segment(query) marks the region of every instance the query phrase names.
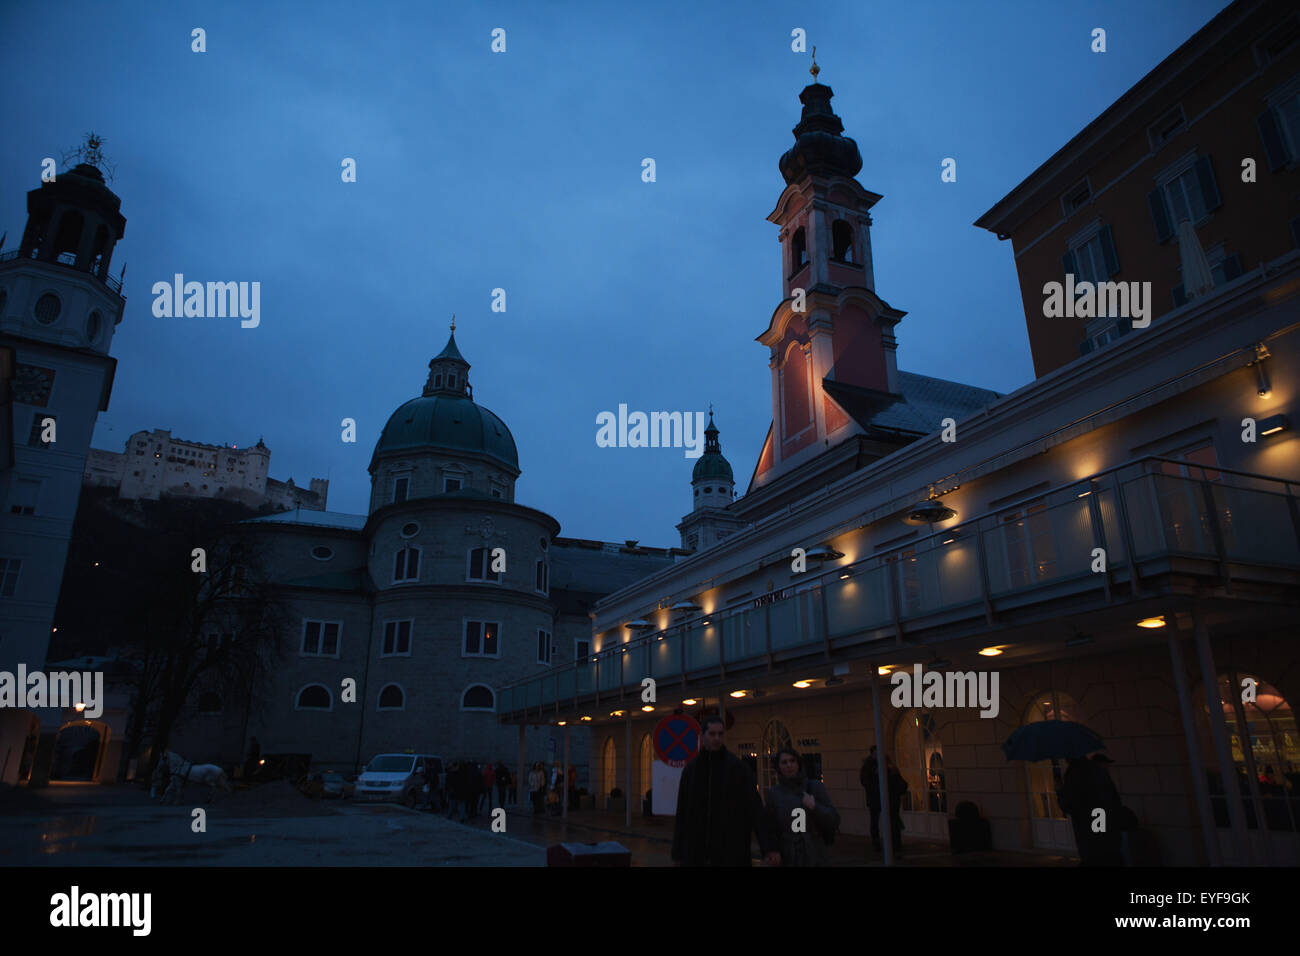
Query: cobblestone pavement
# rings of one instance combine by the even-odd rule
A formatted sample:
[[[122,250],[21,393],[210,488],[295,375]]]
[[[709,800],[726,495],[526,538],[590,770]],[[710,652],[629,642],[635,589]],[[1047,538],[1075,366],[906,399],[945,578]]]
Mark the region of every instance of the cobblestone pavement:
[[[234,816],[219,800],[208,808],[207,833],[191,832],[192,805],[163,806],[150,802],[146,792],[131,786],[53,786],[0,808],[0,866],[388,866],[544,866],[546,852],[535,844],[394,805],[355,805],[350,801],[304,802],[312,815]]]

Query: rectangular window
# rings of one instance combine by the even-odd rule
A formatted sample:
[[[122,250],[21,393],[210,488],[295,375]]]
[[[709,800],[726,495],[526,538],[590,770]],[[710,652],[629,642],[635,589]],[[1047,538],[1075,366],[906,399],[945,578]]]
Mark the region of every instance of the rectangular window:
[[[382,654],[386,656],[395,655],[409,655],[410,651],[411,633],[413,625],[413,620],[386,621]]]
[[[470,551],[467,580],[474,581],[487,581],[499,583],[501,576],[500,572],[492,570],[491,548],[475,548]]]
[[[590,640],[584,639],[575,640],[575,661],[578,667],[582,667],[586,666],[591,656],[590,648],[591,644]]]
[[[1156,123],[1149,128],[1149,133],[1152,150],[1157,150],[1172,138],[1185,127],[1185,118],[1181,106],[1178,106],[1165,115]]]
[[[553,648],[552,639],[552,634],[547,631],[539,629],[537,632],[538,642],[538,663],[549,665],[552,663]]]
[[[46,430],[46,424],[48,420],[51,435],[55,433],[56,425],[55,416],[44,413],[38,412],[34,415],[31,430],[28,441],[28,446],[45,449],[54,443],[44,441],[42,437]]]
[[[1090,186],[1086,179],[1069,190],[1062,198],[1062,204],[1065,215],[1069,216],[1088,203],[1091,197]]]
[[[10,512],[14,514],[27,515],[32,515],[36,513],[37,501],[41,481],[34,479],[17,478],[14,483],[11,493],[10,506]]]
[[[408,495],[409,479],[405,477],[395,479],[392,503],[400,503],[406,501]]]
[[[465,621],[464,656],[487,656],[494,657],[499,656],[499,623],[495,622],[471,621]]]
[[[1195,223],[1205,216],[1206,209],[1196,179],[1194,170],[1188,169],[1164,185],[1165,197],[1175,226],[1185,219]]]
[[[13,558],[0,558],[0,597],[9,597],[15,594],[18,577],[21,569],[21,559]]]
[[[547,594],[549,586],[549,571],[546,563],[543,559],[536,561],[535,588],[539,593]]]
[[[458,478],[445,477],[443,484],[443,492],[446,493],[455,492],[460,490],[462,485],[461,480]]]
[[[313,620],[304,620],[304,626],[301,656],[317,656],[338,657],[341,622],[332,622]]]
[[[393,582],[410,581],[416,581],[419,577],[420,552],[418,548],[406,548],[395,553],[394,573]]]

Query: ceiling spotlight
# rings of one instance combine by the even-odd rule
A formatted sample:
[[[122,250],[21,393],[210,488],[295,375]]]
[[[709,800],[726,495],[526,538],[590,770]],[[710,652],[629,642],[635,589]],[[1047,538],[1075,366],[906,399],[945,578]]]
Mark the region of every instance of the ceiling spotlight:
[[[893,668],[893,665],[885,665],[877,667],[877,674],[881,676],[885,676],[892,672]]]
[[[591,718],[593,717],[585,715],[580,718],[580,719],[585,722],[589,722],[593,719]]]
[[[741,698],[746,697],[748,692],[744,690],[731,691],[729,696],[733,698]]]
[[[843,553],[830,547],[818,545],[806,551],[805,556],[808,561],[819,562],[830,560],[837,560],[844,557]]]
[[[566,726],[567,722],[568,721],[562,720],[557,721],[557,726]]]
[[[792,686],[797,688],[804,689],[812,686],[812,682],[808,680],[801,680],[794,682]]]
[[[698,700],[693,698],[682,700],[683,705],[688,706],[694,706],[698,704]]]
[[[1001,655],[1003,652],[1001,648],[996,646],[992,647],[988,647],[981,649],[978,653],[982,656],[989,656],[989,657]]]
[[[610,713],[610,717],[620,717],[624,716],[626,712],[622,710],[615,710]]]
[[[651,705],[646,705],[641,708],[643,712],[652,712],[656,709]]]
[[[1138,627],[1150,629],[1160,628],[1166,626],[1166,619],[1162,616],[1147,618],[1136,623]]]

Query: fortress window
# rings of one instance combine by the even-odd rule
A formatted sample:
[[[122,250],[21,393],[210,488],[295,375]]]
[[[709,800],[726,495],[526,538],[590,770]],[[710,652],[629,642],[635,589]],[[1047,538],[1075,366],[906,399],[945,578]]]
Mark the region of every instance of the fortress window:
[[[322,685],[315,684],[302,688],[297,697],[297,709],[302,710],[308,709],[323,710],[330,710],[332,706],[332,698],[329,690]]]
[[[397,684],[389,684],[382,689],[379,696],[378,706],[380,710],[391,709],[397,709],[399,710],[404,708],[404,695],[402,690]]]
[[[394,583],[406,581],[418,581],[419,575],[420,549],[409,547],[396,552],[394,568]]]
[[[491,688],[484,685],[471,685],[463,694],[461,706],[461,710],[485,710],[490,711],[495,709],[495,696]]]
[[[413,620],[403,620],[385,622],[385,630],[382,654],[386,656],[393,655],[409,655]]]
[[[482,581],[499,582],[501,578],[500,572],[492,570],[491,548],[480,547],[471,550],[469,554],[469,563],[467,575],[467,581]]]
[[[463,652],[463,656],[486,656],[495,657],[499,656],[499,623],[466,620],[465,625]]]
[[[400,503],[406,501],[408,492],[409,482],[409,478],[405,477],[395,479],[392,503]]]

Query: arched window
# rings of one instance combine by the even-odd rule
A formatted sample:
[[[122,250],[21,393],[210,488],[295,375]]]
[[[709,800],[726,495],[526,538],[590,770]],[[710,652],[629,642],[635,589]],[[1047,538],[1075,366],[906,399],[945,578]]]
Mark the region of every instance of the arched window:
[[[806,234],[803,227],[799,227],[794,233],[791,243],[791,256],[792,274],[807,264]]]
[[[610,794],[617,787],[616,760],[616,747],[612,737],[607,737],[602,748],[601,771],[602,789],[601,798],[606,801],[605,805],[608,810]]]
[[[378,710],[399,710],[404,709],[404,692],[398,684],[388,684],[380,691],[378,702]]]
[[[1292,707],[1275,686],[1256,675],[1233,669],[1220,674],[1217,687],[1238,785],[1241,792],[1248,829],[1257,829],[1261,816],[1268,830],[1287,832],[1296,830],[1300,815],[1300,736]],[[1228,828],[1230,824],[1224,787],[1214,754],[1208,753],[1206,762],[1212,806],[1217,827]],[[1209,713],[1202,690],[1200,713],[1207,721]],[[1213,739],[1207,731],[1201,737],[1207,741]],[[1249,740],[1249,749],[1243,747],[1243,740]]]
[[[794,341],[787,350],[779,373],[782,395],[782,438],[788,439],[800,433],[812,422],[812,398],[810,392],[810,377],[808,373],[808,357],[798,343]]]
[[[296,710],[332,710],[332,695],[328,688],[319,684],[312,684],[304,687],[298,692]]]
[[[394,566],[394,583],[406,581],[419,581],[420,548],[408,547],[396,552]]]
[[[62,254],[66,253],[74,258],[80,246],[81,235],[84,227],[84,216],[78,211],[69,211],[64,213],[59,225],[54,248],[52,252],[54,257],[58,257]]]
[[[495,707],[495,695],[491,688],[485,685],[478,684],[469,686],[463,693],[461,705],[461,709],[465,711],[493,711]]]
[[[786,727],[780,720],[774,719],[768,721],[762,732],[759,762],[759,789],[764,792],[770,787],[776,785],[777,777],[774,761],[779,750],[783,747],[792,747],[792,739]]]
[[[849,223],[841,219],[836,219],[832,225],[832,258],[836,261],[849,264],[853,263],[853,230]]]
[[[947,814],[946,776],[943,764],[942,745],[934,715],[926,710],[909,709],[902,715],[895,732],[895,757],[899,771],[908,785],[901,808],[905,810]]]
[[[1063,777],[1064,767],[1062,761],[1053,759],[1024,764],[1027,771],[1034,845],[1038,847],[1062,849],[1073,853],[1076,849],[1073,832],[1057,800],[1056,789]],[[1061,720],[1087,724],[1077,704],[1069,694],[1047,689],[1035,696],[1028,707],[1022,721],[1025,724],[1046,720]]]

